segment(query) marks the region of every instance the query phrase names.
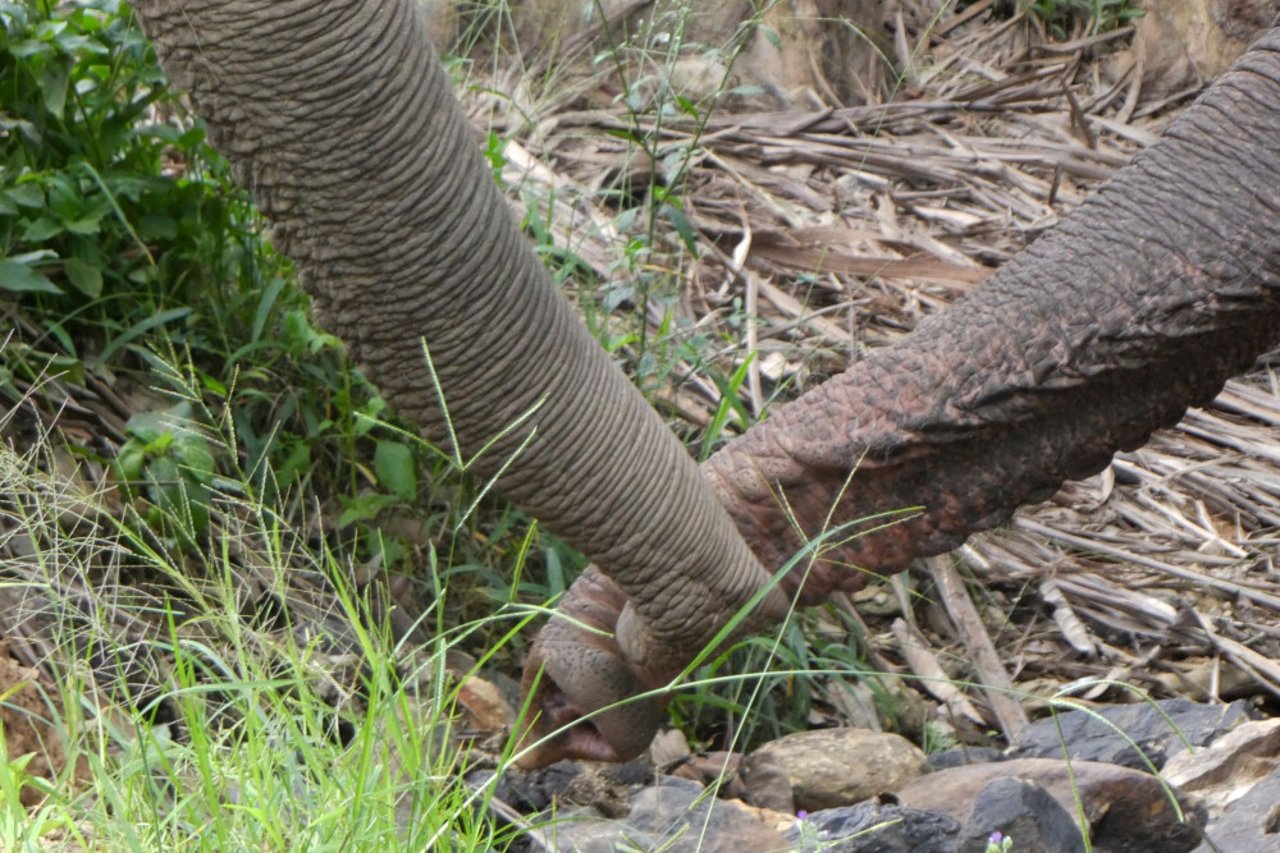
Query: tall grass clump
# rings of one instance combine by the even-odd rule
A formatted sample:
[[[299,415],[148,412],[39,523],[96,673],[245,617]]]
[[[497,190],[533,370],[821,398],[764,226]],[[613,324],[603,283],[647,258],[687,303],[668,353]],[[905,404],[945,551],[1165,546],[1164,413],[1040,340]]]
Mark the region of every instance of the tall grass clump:
[[[485,807],[491,791],[468,775],[494,764],[493,752],[473,755],[456,731],[458,691],[474,672],[460,672],[451,656],[477,633],[509,638],[529,620],[531,611],[520,607],[501,608],[481,622],[458,624],[449,617],[449,587],[433,550],[428,563],[433,597],[423,617],[429,640],[417,644],[396,636],[386,619],[385,593],[358,577],[351,564],[323,545],[313,545],[266,503],[253,480],[218,477],[203,497],[208,529],[201,553],[172,549],[132,511],[113,512],[111,491],[89,489],[75,467],[58,472],[56,440],[47,436],[24,452],[0,445],[0,547],[6,555],[6,578],[0,588],[10,624],[22,625],[20,653],[36,660],[24,683],[0,685],[5,697],[35,685],[44,705],[32,718],[43,735],[52,776],[27,772],[33,755],[0,755],[0,848],[23,849],[56,840],[87,849],[436,849],[485,850],[506,846],[512,830],[496,825]],[[226,439],[199,418],[170,426],[201,433],[212,444]],[[190,514],[164,507],[162,525],[181,531],[191,523]]]

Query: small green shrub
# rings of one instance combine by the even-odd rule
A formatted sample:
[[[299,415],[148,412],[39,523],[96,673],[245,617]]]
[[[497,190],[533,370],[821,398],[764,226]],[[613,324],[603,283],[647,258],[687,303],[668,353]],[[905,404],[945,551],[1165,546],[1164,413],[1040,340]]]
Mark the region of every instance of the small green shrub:
[[[1126,25],[1143,14],[1131,0],[1018,0],[1017,5],[1018,10],[1034,16],[1042,21],[1051,34],[1059,38],[1067,38],[1078,23],[1084,23],[1088,34],[1096,34],[1113,30]]]
[[[13,302],[22,333],[0,348],[0,394],[12,403],[51,374],[77,385],[93,374],[114,386],[145,389],[131,394],[126,443],[103,458],[101,446],[73,448],[78,455],[108,465],[150,523],[173,517],[176,505],[189,502],[186,530],[166,533],[191,546],[205,529],[204,494],[212,476],[243,473],[256,477],[266,500],[286,500],[308,493],[332,510],[335,537],[351,542],[361,558],[395,563],[410,556],[416,544],[399,535],[379,536],[375,522],[389,510],[412,512],[445,475],[446,465],[417,444],[377,426],[389,414],[376,389],[346,360],[339,340],[315,327],[290,265],[266,241],[264,222],[231,176],[229,166],[206,142],[203,126],[167,88],[153,51],[120,0],[32,1],[0,5],[0,223],[0,299]],[[195,436],[183,436],[165,424],[203,407],[234,429],[235,443],[206,453]]]

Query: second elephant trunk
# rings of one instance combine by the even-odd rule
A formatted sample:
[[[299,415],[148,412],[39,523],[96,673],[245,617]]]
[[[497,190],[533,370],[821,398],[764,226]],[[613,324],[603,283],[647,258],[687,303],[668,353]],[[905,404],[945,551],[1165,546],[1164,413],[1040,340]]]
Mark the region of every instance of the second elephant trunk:
[[[830,525],[850,524],[809,571],[802,597],[812,602],[834,590],[861,587],[869,573],[901,569],[913,558],[949,551],[972,533],[1004,522],[1019,505],[1048,498],[1065,481],[1101,471],[1116,451],[1140,446],[1155,429],[1175,423],[1190,405],[1208,402],[1227,380],[1280,339],[1280,29],[1269,33],[1164,134],[1075,212],[975,290],[908,336],[791,403],[713,456],[703,469],[764,565],[779,566],[802,544],[795,525],[812,538]],[[883,517],[859,525],[857,520],[908,509],[900,524]]]
[[[937,554],[959,545],[969,534],[1001,524],[1021,505],[1049,497],[1067,478],[1081,478],[1102,469],[1117,450],[1138,447],[1155,429],[1175,423],[1189,405],[1209,401],[1224,383],[1280,338],[1280,34],[1279,29],[1267,35],[1150,149],[1143,152],[1075,213],[964,298],[905,337],[781,409],[715,454],[702,468],[746,539],[767,568],[778,569],[827,529],[844,527],[799,561],[782,585],[806,602],[864,585],[870,576],[902,569],[915,557]],[[590,612],[593,624],[608,624],[609,581],[590,572],[561,605],[571,613]],[[544,758],[571,757],[572,741],[544,750]]]

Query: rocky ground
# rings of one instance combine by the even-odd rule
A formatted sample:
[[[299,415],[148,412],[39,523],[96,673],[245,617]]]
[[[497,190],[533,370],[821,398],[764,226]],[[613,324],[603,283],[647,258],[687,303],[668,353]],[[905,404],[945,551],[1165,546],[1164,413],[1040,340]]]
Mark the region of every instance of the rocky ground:
[[[530,830],[531,849],[604,852],[626,848],[683,851],[856,851],[860,853],[986,851],[994,839],[1012,839],[1012,850],[1052,853],[1085,849],[1080,827],[1085,825],[1094,851],[1273,851],[1280,831],[1274,808],[1280,785],[1280,719],[1256,719],[1248,703],[1211,704],[1174,700],[1067,711],[1031,724],[1016,743],[1002,750],[958,747],[928,756],[900,736],[851,728],[814,730],[784,737],[741,757],[726,753],[688,755],[653,766],[647,760],[620,767],[581,767],[564,764],[527,776],[510,776],[497,788],[502,801],[546,817],[553,802],[559,805],[553,823]],[[659,756],[670,744],[655,744]]]

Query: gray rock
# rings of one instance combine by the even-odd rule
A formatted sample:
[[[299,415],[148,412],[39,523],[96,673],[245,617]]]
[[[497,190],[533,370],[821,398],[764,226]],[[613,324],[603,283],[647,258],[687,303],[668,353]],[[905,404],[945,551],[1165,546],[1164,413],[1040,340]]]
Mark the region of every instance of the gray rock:
[[[1006,759],[1004,751],[990,747],[955,747],[944,751],[928,755],[928,762],[930,771],[936,771],[961,766],[994,762]]]
[[[806,815],[785,835],[790,845],[787,849],[804,853],[821,850],[833,853],[956,853],[961,824],[945,814],[871,802],[864,802],[856,805],[818,811]]]
[[[494,796],[525,814],[539,812],[549,807],[551,798],[543,787],[531,780],[528,774],[513,772],[502,775],[494,788]],[[474,789],[482,788],[492,782],[493,770],[475,770],[467,774],[466,781]]]
[[[1019,741],[1007,751],[1012,758],[1062,758],[1064,742],[1071,760],[1094,761],[1145,770],[1144,754],[1158,770],[1171,755],[1185,751],[1184,739],[1196,747],[1203,746],[1250,719],[1248,706],[1240,700],[1227,705],[1199,703],[1184,699],[1171,699],[1150,703],[1145,702],[1097,708],[1089,712],[1071,711],[1037,721],[1026,728]],[[1142,753],[1135,751],[1129,740],[1137,744]]]
[[[751,756],[740,763],[739,776],[743,783],[745,791],[745,800],[754,806],[791,814],[796,810],[792,786],[789,777],[784,769],[763,759],[759,756]]]
[[[985,853],[990,838],[995,831],[1011,839],[1017,853],[1073,853],[1084,849],[1081,833],[1072,817],[1049,792],[1035,782],[1016,778],[1001,778],[988,783],[978,795],[967,820],[959,835],[959,853]]]
[[[609,820],[586,811],[562,813],[553,824],[544,828],[543,835],[552,839],[555,849],[564,853],[610,853],[619,849],[662,850],[671,853],[763,853],[787,849],[787,841],[772,825],[778,816],[717,799],[700,784],[681,778],[664,776],[634,794],[630,812],[624,820]]]
[[[592,807],[603,818],[614,819],[624,818],[629,813],[632,791],[653,776],[651,768],[639,761],[616,765],[590,762],[580,763],[561,761],[547,767],[528,772],[509,767],[494,788],[494,796],[524,813],[544,812],[555,803],[562,812],[568,804]],[[490,771],[480,771],[468,777],[474,786],[492,777]]]
[[[1075,760],[1069,766],[1061,760],[1026,758],[991,764],[960,767],[929,774],[903,787],[897,795],[903,806],[945,813],[960,821],[968,821],[978,797],[992,781],[1003,778],[1028,780],[1047,790],[1067,813],[1075,816],[1077,796],[1081,803],[1094,849],[1111,853],[1176,853],[1193,849],[1200,841],[1204,818],[1204,807],[1173,791],[1179,799],[1176,808],[1160,780],[1151,775],[1120,766]]]
[[[659,777],[654,785],[635,793],[627,823],[654,838],[660,849],[674,853],[747,853],[784,849],[783,836],[763,823],[756,814],[731,802],[716,799],[712,792],[691,781],[675,777]]]
[[[1280,770],[1280,718],[1247,722],[1203,749],[1174,755],[1165,765],[1162,775],[1169,782],[1185,792],[1196,795],[1205,805],[1211,817],[1215,818],[1222,814],[1227,806],[1247,793],[1261,780]]]
[[[850,728],[836,728],[809,731],[788,735],[759,748],[747,759],[752,763],[772,765],[784,771],[790,782],[796,808],[811,811],[854,804],[897,789],[925,771],[928,761],[919,749],[898,735]]]
[[[1280,771],[1276,771],[1252,787],[1245,795],[1228,806],[1220,818],[1210,823],[1204,832],[1208,842],[1197,848],[1195,853],[1214,853],[1218,851],[1233,853],[1270,853],[1280,849]]]
[[[605,819],[587,809],[580,809],[560,813],[553,822],[542,826],[542,836],[560,853],[609,853],[629,847],[639,850],[658,849],[653,838],[621,821]]]

